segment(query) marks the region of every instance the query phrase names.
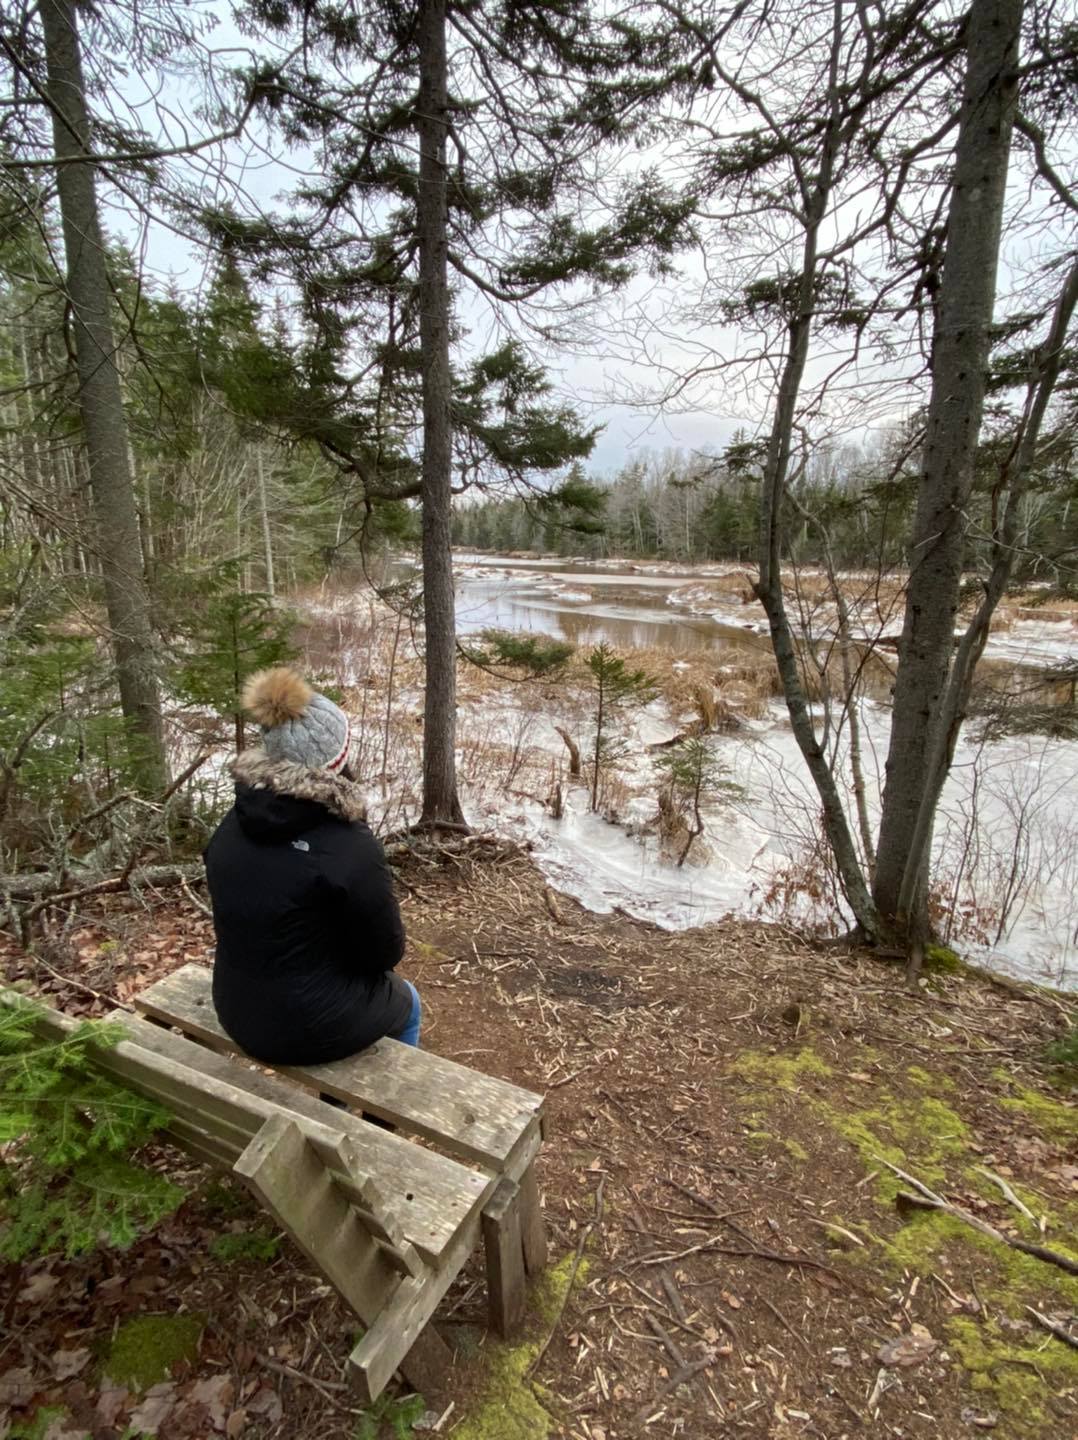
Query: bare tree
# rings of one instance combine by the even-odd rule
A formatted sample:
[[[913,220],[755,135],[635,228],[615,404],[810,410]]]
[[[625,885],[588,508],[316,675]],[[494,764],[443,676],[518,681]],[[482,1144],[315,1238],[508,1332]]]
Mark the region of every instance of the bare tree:
[[[929,927],[929,871],[934,817],[991,619],[1013,568],[1023,497],[1042,454],[1041,437],[1072,330],[1078,281],[1062,227],[1043,273],[1055,290],[1018,315],[1014,300],[1001,316],[995,301],[1014,126],[1027,139],[1034,163],[1024,171],[1038,198],[1010,226],[1073,222],[1074,193],[1050,159],[1051,141],[1063,132],[1069,52],[1066,26],[1028,0],[976,0],[962,17],[931,0],[915,0],[885,17],[835,2],[827,16],[792,3],[783,25],[761,7],[744,7],[730,38],[727,13],[680,11],[682,24],[729,35],[713,52],[719,98],[698,101],[692,129],[702,135],[694,177],[722,236],[744,260],[743,283],[709,310],[709,320],[737,324],[757,342],[728,361],[708,351],[695,372],[672,377],[666,400],[673,404],[718,376],[750,386],[769,376],[772,400],[760,456],[759,597],[765,609],[794,735],[820,796],[825,830],[846,901],[862,936],[908,947],[914,971]],[[875,846],[868,828],[863,775],[854,777],[860,847],[847,811],[844,781],[825,745],[830,712],[814,713],[807,670],[820,665],[789,610],[783,571],[795,542],[796,482],[814,450],[842,428],[909,407],[924,349],[930,352],[926,413],[911,417],[920,463],[882,826]],[[1002,383],[1026,388],[1024,406],[998,411],[1005,437],[988,453],[979,440],[993,344],[1038,327],[1045,338],[1010,357]],[[972,558],[970,505],[977,465],[990,492],[989,566],[972,623],[955,643],[963,581]],[[852,707],[856,682],[849,614],[839,595],[837,637]],[[1019,57],[1023,20],[1029,16],[1031,57],[1025,71]],[[957,115],[948,97],[960,83],[963,99]],[[824,534],[823,559],[833,578],[836,569]]]

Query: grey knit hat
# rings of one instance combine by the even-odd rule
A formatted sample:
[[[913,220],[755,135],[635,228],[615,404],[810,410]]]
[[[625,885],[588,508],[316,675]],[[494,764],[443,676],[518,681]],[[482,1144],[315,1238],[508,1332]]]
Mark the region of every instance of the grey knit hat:
[[[315,692],[305,680],[289,667],[280,666],[250,676],[244,688],[243,707],[261,727],[264,750],[271,759],[299,764],[314,769],[341,770],[348,763],[351,741],[351,727],[347,716],[333,701]]]

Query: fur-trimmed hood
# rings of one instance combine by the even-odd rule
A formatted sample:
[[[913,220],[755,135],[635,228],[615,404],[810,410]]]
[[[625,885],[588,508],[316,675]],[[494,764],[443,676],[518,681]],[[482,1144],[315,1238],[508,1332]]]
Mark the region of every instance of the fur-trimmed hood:
[[[366,819],[366,806],[358,785],[326,769],[313,769],[294,762],[273,760],[261,747],[243,752],[233,763],[230,771],[237,783],[255,790],[268,790],[277,795],[321,805],[339,819],[350,822]]]

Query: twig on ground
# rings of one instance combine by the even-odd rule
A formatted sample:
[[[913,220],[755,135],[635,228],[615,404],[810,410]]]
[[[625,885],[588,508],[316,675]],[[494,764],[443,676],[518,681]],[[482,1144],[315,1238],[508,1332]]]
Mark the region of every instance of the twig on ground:
[[[533,1378],[546,1354],[560,1325],[573,1290],[585,1247],[592,1233],[601,1225],[603,1217],[604,1193],[606,1177],[604,1173],[600,1178],[595,1194],[595,1207],[593,1216],[583,1230],[577,1245],[572,1268],[567,1285],[556,1315],[540,1348],[525,1373],[524,1379],[529,1381]]]
[[[765,1260],[794,1267],[803,1267],[824,1272],[841,1281],[845,1278],[832,1267],[811,1257],[787,1254],[760,1247],[752,1248],[740,1248],[724,1245],[715,1240],[709,1240],[677,1252],[641,1257],[635,1263],[642,1265],[666,1264],[699,1253],[710,1253]]]
[[[362,1412],[344,1404],[333,1395],[331,1391],[345,1391],[349,1388],[346,1383],[319,1380],[289,1365],[274,1361],[261,1356],[256,1359],[262,1367],[287,1378],[303,1382],[317,1391],[327,1403],[336,1409],[349,1414]]]
[[[913,1195],[901,1190],[895,1198],[897,1208],[936,1209],[951,1215],[998,1242],[1078,1275],[1078,1263],[1062,1253],[1009,1236],[958,1206],[945,1200],[913,1176],[881,1157],[874,1157],[900,1178],[915,1187],[920,1195]]]
[[[1078,1349],[1078,1335],[1073,1334],[1062,1325],[1055,1322],[1032,1307],[1026,1305],[1027,1312],[1032,1315],[1036,1322],[1054,1336],[1073,1348]]]
[[[663,1346],[670,1358],[680,1367],[684,1367],[686,1363],[684,1355],[665,1328],[649,1310],[644,1316],[645,1323]]]
[[[712,1367],[719,1357],[715,1351],[711,1351],[705,1356],[686,1365],[672,1375],[660,1388],[657,1394],[644,1405],[639,1408],[634,1417],[636,1424],[644,1422],[655,1410],[668,1395],[703,1371]]]
[[[206,916],[212,918],[213,913],[210,907],[197,897],[194,893],[185,876],[180,876],[180,885],[189,901]]]
[[[133,1007],[117,997],[98,990],[82,981],[73,978],[63,973],[33,952],[28,952],[28,957],[31,963],[44,969],[62,984],[85,993],[107,1005],[133,1011]]]
[[[807,1353],[812,1354],[811,1347],[774,1304],[763,1295],[756,1296],[776,1318],[787,1332],[798,1342]]]
[[[1006,1199],[1028,1219],[1036,1225],[1040,1223],[1037,1218],[1002,1177],[983,1166],[975,1166],[976,1170],[994,1183],[1001,1191]]]

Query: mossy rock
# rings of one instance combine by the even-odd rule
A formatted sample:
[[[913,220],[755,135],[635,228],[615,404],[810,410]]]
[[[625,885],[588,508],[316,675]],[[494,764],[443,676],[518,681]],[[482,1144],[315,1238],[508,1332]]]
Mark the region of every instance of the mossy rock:
[[[169,1378],[175,1365],[195,1360],[205,1322],[201,1316],[186,1313],[177,1315],[146,1315],[131,1319],[119,1327],[104,1358],[103,1371],[112,1381],[139,1394]]]

